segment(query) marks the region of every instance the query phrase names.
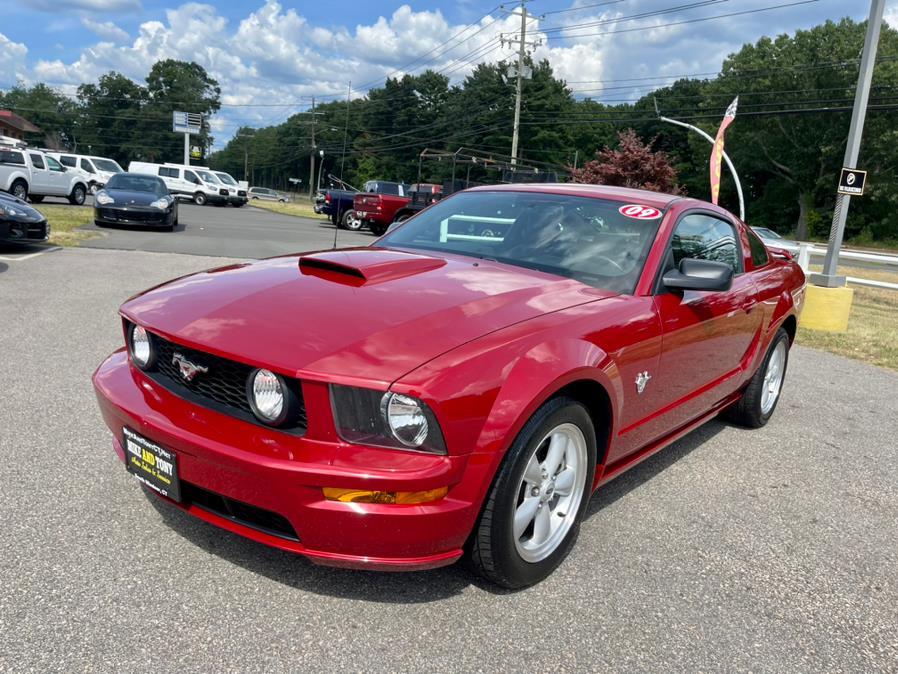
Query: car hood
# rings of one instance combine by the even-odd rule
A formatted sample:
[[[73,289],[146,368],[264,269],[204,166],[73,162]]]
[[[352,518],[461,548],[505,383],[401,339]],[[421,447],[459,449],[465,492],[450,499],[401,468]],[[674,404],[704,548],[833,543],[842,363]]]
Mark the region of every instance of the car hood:
[[[572,280],[494,262],[456,256],[440,257],[380,248],[360,248],[274,258],[253,263],[236,264],[178,279],[136,296],[122,306],[122,315],[184,345],[299,377],[310,377],[331,381],[388,384],[436,356],[490,332],[533,317],[615,295]]]
[[[108,204],[111,206],[147,206],[160,198],[162,198],[154,193],[148,192],[119,189],[108,189],[107,187],[106,191],[114,200],[114,204]]]

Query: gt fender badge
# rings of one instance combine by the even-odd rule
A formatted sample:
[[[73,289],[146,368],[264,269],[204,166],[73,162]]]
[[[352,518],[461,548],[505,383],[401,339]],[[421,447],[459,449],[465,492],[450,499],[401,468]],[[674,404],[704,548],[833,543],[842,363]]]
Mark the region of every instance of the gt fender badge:
[[[196,364],[188,360],[180,352],[174,352],[172,359],[172,363],[178,367],[181,376],[185,381],[190,382],[195,378],[197,374],[208,372],[208,367]]]
[[[639,373],[635,381],[636,386],[638,394],[642,394],[647,384],[651,377],[647,371],[642,371],[644,372]]]

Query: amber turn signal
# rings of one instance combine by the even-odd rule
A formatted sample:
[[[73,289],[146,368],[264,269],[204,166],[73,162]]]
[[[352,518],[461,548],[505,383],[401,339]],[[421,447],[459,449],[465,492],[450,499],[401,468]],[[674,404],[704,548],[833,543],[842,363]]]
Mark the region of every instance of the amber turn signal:
[[[393,504],[414,504],[435,501],[445,497],[448,492],[448,486],[424,491],[404,492],[393,492],[335,488],[324,487],[323,492],[326,500],[344,502]]]

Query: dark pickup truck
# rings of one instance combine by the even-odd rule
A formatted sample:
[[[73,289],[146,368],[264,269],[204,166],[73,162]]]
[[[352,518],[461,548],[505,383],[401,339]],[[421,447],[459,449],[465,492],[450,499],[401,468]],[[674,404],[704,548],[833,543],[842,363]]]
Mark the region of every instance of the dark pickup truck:
[[[357,229],[361,228],[361,223],[354,220],[353,199],[358,190],[334,189],[321,190],[316,194],[314,208],[315,213],[328,215],[335,226],[350,229]]]

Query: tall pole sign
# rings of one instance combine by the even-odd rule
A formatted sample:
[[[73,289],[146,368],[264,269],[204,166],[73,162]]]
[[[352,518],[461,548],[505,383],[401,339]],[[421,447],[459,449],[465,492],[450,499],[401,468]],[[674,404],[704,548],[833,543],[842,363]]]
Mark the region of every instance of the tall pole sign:
[[[738,95],[729,106],[726,111],[723,119],[716,136],[710,160],[710,178],[712,203],[717,205],[719,196],[721,179],[722,160],[724,155],[724,138],[726,130],[735,118],[738,105]]]
[[[845,285],[846,277],[837,275],[839,251],[842,245],[844,230],[852,194],[861,195],[866,179],[866,172],[856,170],[876,56],[884,8],[885,0],[872,0],[863,50],[849,134],[831,228],[823,272],[810,275],[810,281],[815,285],[830,288],[837,288]]]
[[[178,111],[173,111],[173,133],[184,133],[184,152],[183,165],[190,165],[190,135],[199,135],[202,130],[202,115],[198,113],[190,113]]]

